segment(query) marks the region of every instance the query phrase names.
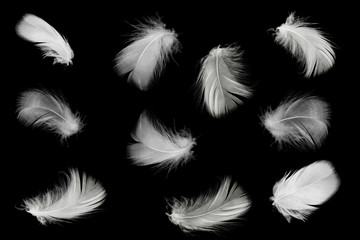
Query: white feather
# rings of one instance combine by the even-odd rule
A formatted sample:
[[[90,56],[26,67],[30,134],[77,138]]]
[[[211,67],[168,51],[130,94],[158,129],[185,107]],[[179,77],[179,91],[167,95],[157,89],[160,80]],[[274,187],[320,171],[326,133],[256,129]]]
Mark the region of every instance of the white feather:
[[[35,89],[22,93],[18,101],[18,119],[22,122],[27,126],[41,126],[46,128],[57,133],[64,139],[79,131],[82,127],[82,123],[79,116],[73,114],[70,109],[66,102],[60,98],[45,91]]]
[[[83,173],[81,178],[77,169],[69,169],[70,174],[66,176],[66,181],[62,183],[51,191],[39,195],[30,199],[24,200],[24,204],[26,211],[36,217],[44,226],[48,223],[57,223],[59,222],[73,220],[95,211],[104,201],[107,193],[99,182]]]
[[[319,207],[315,207],[321,204],[328,200],[338,189],[340,184],[340,181],[331,163],[323,160],[324,161],[319,161],[309,165],[291,174],[290,173],[286,174],[283,178],[274,185],[273,190],[273,197],[271,197],[273,204],[284,217],[290,222],[291,218],[299,219],[305,221],[308,216]]]
[[[240,82],[244,80],[245,73],[242,61],[242,53],[237,46],[232,45],[224,48],[220,47],[213,48],[207,56],[202,59],[202,64],[197,83],[198,87],[200,90],[200,94],[208,110],[214,117],[218,117],[232,110],[237,107],[237,105],[242,104],[242,100],[238,98],[239,96],[247,98],[252,95],[249,87]]]
[[[292,12],[288,18],[287,18],[285,23],[278,27],[277,26],[275,41],[289,51],[298,61],[302,65],[304,76],[308,78],[325,72],[333,66],[335,61],[335,53],[332,44],[324,35],[320,30],[308,26],[312,24],[304,22],[302,19],[296,18]]]
[[[129,73],[128,80],[136,85],[140,90],[147,90],[151,82],[156,75],[160,75],[169,57],[173,52],[178,51],[180,45],[177,39],[177,34],[172,30],[165,29],[165,25],[159,20],[155,19],[149,19],[146,24],[140,24],[139,26],[135,26],[137,31],[135,32],[130,40],[131,44],[120,51],[116,58],[116,67],[120,76]]]
[[[44,57],[54,57],[54,63],[60,63],[68,65],[73,63],[71,59],[75,56],[69,44],[65,38],[60,34],[50,25],[42,19],[34,15],[30,14],[26,14],[16,27],[16,31],[18,35],[26,40],[33,42],[44,52]]]
[[[139,119],[135,132],[133,132],[131,136],[136,142],[128,146],[128,155],[133,160],[136,165],[150,165],[155,164],[162,168],[168,168],[169,170],[190,159],[192,155],[191,149],[195,143],[189,132],[184,131],[180,133],[174,133],[164,127],[155,119],[150,119],[146,113],[142,113]]]
[[[225,230],[230,225],[238,218],[244,215],[250,207],[251,202],[244,192],[236,182],[231,183],[231,179],[227,176],[222,182],[216,193],[209,193],[202,195],[195,199],[190,199],[184,198],[180,201],[174,199],[174,203],[171,207],[173,211],[169,214],[167,214],[172,222],[180,227],[184,232],[193,231],[212,231],[217,232],[221,230]]]
[[[329,121],[329,108],[326,102],[314,96],[304,96],[302,97],[296,97],[290,98],[281,103],[274,111],[270,110],[265,113],[262,117],[262,122],[267,130],[268,130],[279,144],[280,149],[283,144],[289,144],[301,149],[316,148],[320,147],[328,132]]]

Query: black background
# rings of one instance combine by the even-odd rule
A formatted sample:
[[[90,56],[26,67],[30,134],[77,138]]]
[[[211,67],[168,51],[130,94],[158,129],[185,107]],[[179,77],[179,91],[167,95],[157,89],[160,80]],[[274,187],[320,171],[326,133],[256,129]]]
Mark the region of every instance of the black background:
[[[358,76],[353,74],[356,70],[356,17],[352,12],[354,6],[344,4],[315,6],[311,3],[300,2],[297,6],[268,4],[216,3],[182,5],[171,1],[165,5],[134,3],[121,2],[110,4],[101,2],[94,4],[48,3],[44,5],[20,5],[2,8],[5,25],[3,33],[3,76],[1,81],[3,109],[2,118],[4,131],[2,148],[2,199],[5,207],[2,228],[15,236],[48,238],[61,237],[71,239],[77,237],[85,238],[152,239],[218,239],[291,238],[295,237],[322,238],[340,234],[345,238],[351,233],[357,193],[351,169],[355,170],[357,155],[352,155],[357,142],[356,99],[354,94]],[[252,200],[252,207],[237,226],[219,235],[208,233],[185,234],[168,220],[166,199],[183,196],[192,197],[211,189],[225,176],[230,176],[242,186]],[[200,59],[214,47],[236,43],[244,50],[244,60],[255,95],[225,117],[216,120],[197,105],[193,87],[200,69]],[[160,16],[167,27],[176,31],[182,47],[167,64],[164,72],[149,91],[143,92],[128,83],[114,71],[114,59],[117,53],[127,45],[128,34],[133,30],[131,24],[156,15]],[[322,97],[330,104],[332,112],[328,137],[318,151],[301,151],[291,148],[278,150],[271,136],[261,125],[259,117],[269,107],[275,108],[288,94],[309,93]],[[108,195],[99,212],[71,223],[43,226],[32,215],[18,209],[23,200],[52,188],[57,183],[60,171],[65,171],[70,167],[75,167],[99,180],[104,186]],[[306,222],[294,220],[289,224],[271,204],[272,186],[287,172],[310,164],[317,160],[327,160],[333,163],[341,179],[341,186],[336,195],[314,212]],[[193,160],[169,173],[151,168],[134,166],[126,156],[126,146],[131,140],[130,134],[144,109],[151,112],[166,126],[175,130],[188,129],[196,139]],[[336,44],[336,64],[327,74],[308,79],[303,78],[296,62],[283,48],[275,44],[269,29],[281,25],[293,10],[297,16],[309,17],[309,22],[316,22]],[[16,102],[20,93],[33,88],[42,88],[60,93],[67,101],[74,112],[78,111],[86,124],[82,132],[61,143],[56,135],[39,129],[26,128],[16,120]],[[15,26],[25,13],[31,13],[44,19],[67,38],[75,54],[72,66],[53,65],[53,58],[43,58],[39,48],[15,35]]]

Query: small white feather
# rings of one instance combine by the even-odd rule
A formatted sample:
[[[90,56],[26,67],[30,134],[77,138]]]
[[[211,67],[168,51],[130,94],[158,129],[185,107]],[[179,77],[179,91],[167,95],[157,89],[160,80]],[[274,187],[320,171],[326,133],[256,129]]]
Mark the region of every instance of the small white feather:
[[[265,127],[272,135],[279,144],[280,149],[285,144],[292,145],[300,149],[316,148],[320,147],[328,132],[329,121],[329,114],[330,112],[328,104],[324,101],[314,96],[304,96],[289,98],[283,102],[274,110],[268,110],[262,117],[262,122]]]
[[[42,19],[34,15],[30,14],[26,14],[16,27],[16,31],[18,35],[26,40],[33,42],[44,52],[44,57],[54,57],[54,64],[57,63],[65,64],[67,65],[72,64],[72,58],[75,56],[69,44],[65,38],[60,34],[50,25]]]
[[[149,117],[146,113],[142,113],[139,119],[135,132],[133,132],[131,136],[136,142],[128,146],[128,155],[136,165],[150,165],[154,164],[161,168],[168,168],[169,170],[176,167],[180,164],[184,163],[191,158],[192,154],[191,150],[195,142],[189,132],[184,131],[180,133],[175,133],[167,129],[163,126],[155,119],[149,119]]]
[[[232,45],[227,47],[220,47],[213,48],[207,56],[202,59],[202,65],[197,82],[197,86],[200,91],[200,95],[204,102],[208,110],[214,117],[218,117],[229,112],[243,102],[239,97],[249,98],[252,94],[250,88],[242,83],[246,74],[244,68],[242,61],[242,53],[237,46]]]
[[[273,204],[284,217],[290,222],[292,217],[298,219],[305,221],[310,214],[318,208],[317,205],[320,205],[329,199],[338,190],[340,183],[338,176],[330,162],[322,160],[309,165],[291,174],[290,173],[286,174],[283,178],[274,185],[273,190],[273,197],[271,197]]]
[[[63,140],[64,139],[76,133],[81,129],[83,125],[78,115],[74,115],[65,101],[61,99],[61,98],[42,90],[35,89],[22,93],[18,101],[18,119],[27,126],[40,126],[55,132],[59,134]]]
[[[324,35],[321,31],[309,26],[312,25],[299,18],[296,18],[292,12],[288,18],[287,18],[285,23],[278,27],[277,26],[275,41],[289,51],[298,61],[304,69],[304,76],[308,78],[326,72],[334,65],[335,59],[335,53],[333,49],[333,45]]]
[[[135,26],[136,30],[130,40],[130,44],[119,52],[116,58],[116,67],[120,76],[129,73],[128,78],[128,82],[132,82],[141,90],[147,90],[155,76],[160,75],[170,55],[174,52],[179,50],[180,45],[177,38],[177,34],[172,30],[165,29],[165,25],[158,19],[149,19],[146,23]]]
[[[197,231],[209,231],[218,232],[221,230],[225,230],[238,218],[242,216],[247,212],[251,205],[251,202],[244,192],[236,182],[232,182],[231,178],[227,177],[222,182],[216,193],[208,193],[200,196],[195,199],[190,199],[184,198],[180,201],[175,199],[171,207],[172,209],[171,213],[167,214],[172,222],[180,227],[184,232]]]
[[[69,169],[70,174],[66,176],[66,181],[57,186],[53,190],[24,201],[25,210],[36,217],[44,226],[48,223],[55,223],[73,220],[94,212],[104,201],[107,193],[99,182],[83,173],[81,178],[77,169]]]

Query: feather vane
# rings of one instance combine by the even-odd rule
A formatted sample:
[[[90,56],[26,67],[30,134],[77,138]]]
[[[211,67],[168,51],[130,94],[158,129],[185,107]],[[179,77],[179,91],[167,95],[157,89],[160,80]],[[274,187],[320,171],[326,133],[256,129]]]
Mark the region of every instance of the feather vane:
[[[39,195],[33,198],[24,200],[25,210],[34,216],[39,220],[41,224],[45,225],[49,223],[56,223],[73,220],[94,212],[104,201],[107,193],[99,182],[83,173],[81,178],[77,169],[70,169],[70,174],[66,176],[66,182],[62,182],[62,184],[51,191]]]
[[[133,160],[136,165],[151,165],[155,164],[161,168],[168,168],[169,170],[190,159],[192,155],[191,150],[196,141],[191,136],[189,132],[184,131],[180,133],[175,133],[167,129],[163,126],[155,119],[150,119],[146,113],[142,113],[139,119],[135,132],[133,132],[131,136],[137,142],[128,146],[128,155]]]
[[[18,101],[18,119],[27,126],[40,126],[55,132],[59,134],[63,140],[79,131],[82,127],[82,123],[79,116],[73,114],[70,109],[66,102],[65,102],[58,97],[45,91],[36,89],[22,93]]]
[[[171,54],[179,50],[180,46],[176,33],[172,30],[166,29],[164,24],[159,19],[149,19],[146,24],[141,24],[135,27],[137,31],[135,32],[130,40],[130,44],[119,52],[116,58],[116,65],[119,75],[123,75],[129,73],[128,78],[128,82],[132,82],[134,84],[141,90],[147,90],[153,79],[161,74],[163,69]]]
[[[275,41],[289,51],[298,61],[302,65],[304,76],[308,78],[314,76],[321,74],[329,70],[334,65],[335,59],[335,54],[332,42],[326,38],[324,33],[314,27],[310,27],[310,24],[299,18],[294,17],[296,16],[292,12],[288,18],[287,18],[285,23],[278,27],[277,26]]]
[[[210,231],[217,232],[225,229],[237,218],[244,215],[250,207],[251,202],[244,192],[236,182],[232,183],[231,178],[227,177],[222,181],[221,185],[215,194],[206,194],[194,199],[183,198],[180,202],[179,200],[174,200],[174,204],[171,206],[172,210],[170,214],[166,214],[169,216],[171,222],[179,226],[184,232],[195,231]]]
[[[338,176],[330,162],[326,161],[317,161],[291,174],[290,173],[286,174],[283,178],[274,185],[273,190],[273,197],[271,197],[273,204],[284,217],[290,222],[292,217],[298,219],[305,221],[310,214],[318,208],[317,205],[320,205],[329,199],[338,190],[340,183]]]
[[[44,57],[54,57],[54,64],[57,63],[65,64],[67,65],[72,64],[72,59],[74,56],[73,50],[71,48],[67,40],[54,28],[42,19],[32,14],[26,14],[16,27],[16,31],[19,36],[28,41],[34,42],[43,52]]]
[[[264,126],[272,135],[279,144],[280,149],[285,144],[289,144],[301,149],[312,149],[320,147],[328,132],[329,121],[329,113],[330,111],[327,103],[315,96],[303,96],[301,97],[295,97],[287,99],[282,103],[273,111],[269,110],[263,115],[262,120]]]
[[[249,98],[252,94],[250,88],[241,82],[244,80],[245,73],[242,61],[242,53],[237,46],[233,45],[226,47],[217,47],[211,50],[209,54],[202,59],[202,65],[197,82],[197,86],[200,90],[200,94],[209,112],[215,117],[219,117],[236,108],[242,101],[239,97]]]

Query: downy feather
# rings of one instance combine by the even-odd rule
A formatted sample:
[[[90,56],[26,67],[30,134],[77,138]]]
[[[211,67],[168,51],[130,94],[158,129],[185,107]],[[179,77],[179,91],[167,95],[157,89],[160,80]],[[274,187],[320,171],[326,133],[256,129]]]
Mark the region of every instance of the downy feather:
[[[330,162],[324,160],[322,161],[318,161],[307,166],[291,174],[290,173],[286,174],[283,178],[274,185],[273,190],[273,195],[271,198],[273,204],[284,217],[290,222],[292,217],[298,219],[305,221],[310,214],[318,208],[317,205],[320,205],[329,199],[338,190],[340,183],[338,176]]]
[[[128,82],[132,82],[134,84],[141,90],[147,90],[151,82],[156,76],[160,75],[170,55],[174,52],[179,50],[180,46],[177,38],[177,34],[172,30],[165,29],[165,25],[158,19],[149,19],[146,23],[135,26],[136,30],[130,40],[130,44],[119,52],[116,58],[116,67],[120,76],[129,73],[128,78]]]
[[[311,24],[304,21],[304,19],[296,18],[292,12],[284,24],[276,28],[275,41],[289,51],[297,60],[302,65],[304,76],[308,78],[326,72],[334,65],[335,59],[335,53],[333,49],[333,44],[326,38],[324,33],[314,27],[310,27]]]
[[[35,43],[43,52],[44,57],[54,57],[54,64],[57,63],[65,64],[67,65],[72,64],[72,58],[75,56],[69,44],[65,38],[60,34],[50,25],[42,19],[34,15],[30,14],[26,14],[16,27],[16,31],[18,35],[24,39]]]
[[[106,194],[105,190],[99,182],[83,173],[81,177],[77,169],[69,169],[69,175],[66,175],[66,181],[62,181],[60,185],[51,190],[32,198],[24,200],[24,204],[25,210],[34,216],[44,225],[51,223],[58,223],[60,222],[74,220],[94,212],[105,200]]]
[[[274,110],[268,110],[262,117],[262,122],[265,127],[272,135],[278,143],[280,148],[285,144],[292,145],[300,149],[314,149],[320,147],[328,132],[330,110],[328,104],[324,101],[314,96],[304,96],[300,97],[296,97],[288,98],[283,102]]]
[[[27,126],[40,126],[55,132],[60,135],[62,139],[64,139],[76,133],[81,129],[83,125],[78,115],[72,113],[69,107],[66,102],[59,97],[48,92],[41,90],[35,89],[22,93],[18,101],[18,119]]]
[[[227,113],[237,107],[243,101],[238,97],[249,98],[252,94],[250,88],[242,83],[246,74],[245,73],[242,61],[242,53],[237,46],[233,45],[226,47],[217,47],[212,49],[208,55],[201,60],[202,64],[197,83],[197,89],[198,87],[202,99],[209,112],[215,117],[219,117],[222,115]]]
[[[128,155],[136,165],[150,165],[154,164],[161,168],[168,168],[169,170],[178,166],[179,164],[184,163],[192,157],[192,148],[196,141],[191,136],[189,132],[183,131],[179,133],[168,130],[155,119],[150,119],[148,115],[144,111],[141,115],[138,121],[136,129],[131,135],[136,142],[128,146]]]
[[[195,199],[182,198],[181,201],[175,199],[171,207],[172,209],[171,213],[167,214],[171,222],[179,226],[184,232],[199,231],[210,231],[217,232],[221,230],[225,230],[238,218],[244,215],[251,206],[251,202],[245,193],[236,182],[232,182],[231,178],[227,177],[222,182],[216,193],[209,193],[201,195]]]

